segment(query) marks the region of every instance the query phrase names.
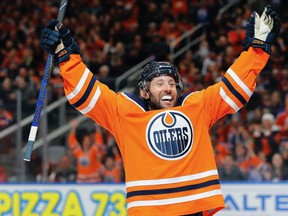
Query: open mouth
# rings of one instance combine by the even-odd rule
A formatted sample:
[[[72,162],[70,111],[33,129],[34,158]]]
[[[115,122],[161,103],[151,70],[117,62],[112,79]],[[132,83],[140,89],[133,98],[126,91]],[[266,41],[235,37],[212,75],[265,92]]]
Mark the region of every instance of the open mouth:
[[[161,99],[161,101],[167,101],[171,102],[173,99],[171,95],[164,95]]]

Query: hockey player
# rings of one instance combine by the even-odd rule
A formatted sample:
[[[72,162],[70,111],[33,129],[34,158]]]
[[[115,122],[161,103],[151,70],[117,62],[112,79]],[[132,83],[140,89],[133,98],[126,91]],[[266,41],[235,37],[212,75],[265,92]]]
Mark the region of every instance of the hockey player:
[[[244,42],[245,50],[227,71],[220,82],[201,91],[188,94],[180,95],[183,85],[176,67],[166,62],[150,62],[143,70],[139,78],[140,97],[129,93],[116,93],[97,80],[86,66],[81,59],[79,48],[67,28],[55,20],[49,21],[41,37],[41,45],[43,49],[55,56],[55,60],[59,63],[60,71],[64,81],[64,91],[69,101],[78,111],[92,119],[114,135],[122,155],[125,172],[128,215],[166,215],[192,215],[196,216],[205,215],[212,215],[225,207],[212,147],[209,137],[209,130],[216,121],[225,115],[237,112],[250,98],[256,86],[255,78],[265,66],[271,53],[271,46],[280,31],[280,21],[275,11],[268,4],[260,17],[255,11],[250,17]],[[59,52],[55,52],[57,46],[65,47]]]

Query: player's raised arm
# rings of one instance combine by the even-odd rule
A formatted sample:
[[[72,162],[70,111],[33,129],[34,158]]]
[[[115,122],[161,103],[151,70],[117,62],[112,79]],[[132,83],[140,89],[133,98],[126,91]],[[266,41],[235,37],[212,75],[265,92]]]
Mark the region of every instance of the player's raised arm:
[[[54,61],[60,68],[60,72],[64,82],[64,88],[65,94],[72,106],[84,115],[86,115],[92,118],[102,126],[110,130],[113,126],[113,121],[108,121],[115,118],[114,113],[116,112],[115,108],[116,98],[116,93],[111,90],[105,85],[99,82],[82,61],[79,47],[72,36],[69,29],[60,22],[56,20],[50,20],[46,26],[41,36],[41,47],[46,51],[54,56]],[[95,107],[97,102],[97,108]]]
[[[212,118],[209,121],[210,126],[218,119],[222,117],[226,114],[232,114],[236,112],[248,102],[256,87],[256,78],[265,66],[271,54],[271,46],[280,32],[280,21],[276,12],[268,4],[265,8],[261,16],[260,16],[255,12],[252,13],[246,28],[246,36],[243,43],[244,49],[248,51],[242,52],[238,59],[234,62],[226,72],[224,76],[219,83],[209,88],[205,91],[206,105]]]

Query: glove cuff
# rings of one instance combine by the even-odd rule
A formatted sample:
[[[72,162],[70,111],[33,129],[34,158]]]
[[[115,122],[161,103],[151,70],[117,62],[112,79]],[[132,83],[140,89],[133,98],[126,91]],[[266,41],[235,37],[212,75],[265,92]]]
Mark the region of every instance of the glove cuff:
[[[58,64],[64,62],[70,59],[70,54],[80,54],[80,50],[78,44],[73,40],[75,39],[72,39],[73,41],[71,46],[69,47],[67,47],[58,52],[55,56],[55,62],[56,66],[60,65]]]
[[[271,44],[266,43],[263,41],[259,39],[255,38],[254,38],[252,42],[251,46],[255,48],[260,48],[264,50],[267,54],[271,55]]]

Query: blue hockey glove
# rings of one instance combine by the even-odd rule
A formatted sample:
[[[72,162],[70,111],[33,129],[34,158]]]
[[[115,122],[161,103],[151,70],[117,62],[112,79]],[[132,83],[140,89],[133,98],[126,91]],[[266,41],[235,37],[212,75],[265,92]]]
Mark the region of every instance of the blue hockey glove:
[[[50,20],[45,27],[45,28],[42,33],[40,40],[40,44],[43,49],[47,52],[53,55],[55,54],[56,47],[60,44],[60,36],[59,32],[55,30],[55,27],[57,23],[57,20]]]
[[[276,12],[277,11],[274,11],[270,5],[267,5],[264,10],[260,18],[259,19],[259,15],[255,12],[253,12],[246,27],[246,36],[243,42],[244,49],[248,49],[249,47],[250,46],[258,48],[262,48],[266,53],[271,54],[271,45],[275,40],[279,34],[280,30],[280,20]]]
[[[67,28],[60,22],[56,20],[52,19],[47,24],[42,34],[40,42],[42,48],[49,53],[53,55],[54,55],[54,63],[56,66],[60,63],[69,60],[70,56],[70,54],[80,54],[80,50],[79,47],[71,35],[70,30]]]

